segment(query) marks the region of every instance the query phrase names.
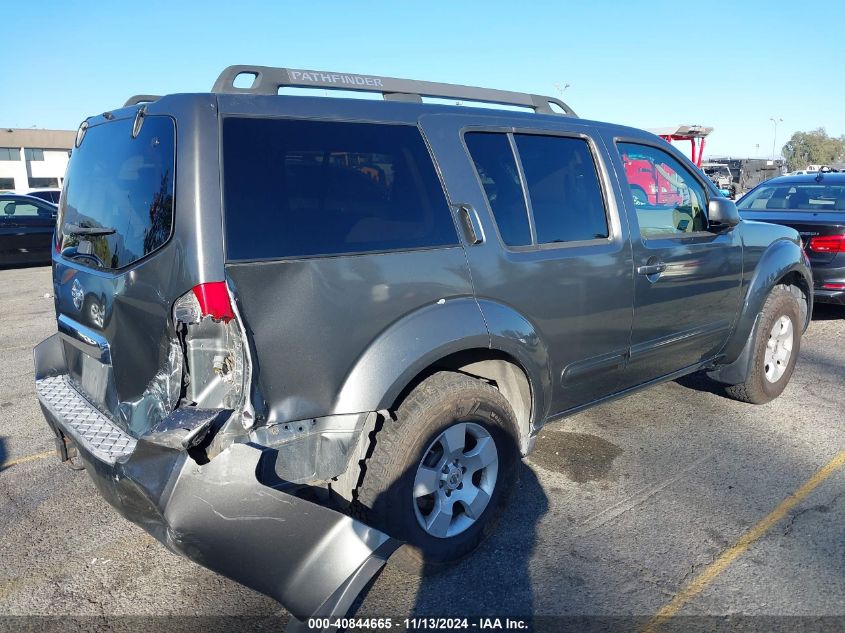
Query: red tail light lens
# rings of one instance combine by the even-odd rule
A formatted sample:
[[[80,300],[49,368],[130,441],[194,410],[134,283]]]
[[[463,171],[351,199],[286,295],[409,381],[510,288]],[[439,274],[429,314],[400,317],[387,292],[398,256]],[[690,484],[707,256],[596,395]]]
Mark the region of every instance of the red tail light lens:
[[[226,281],[201,283],[193,288],[193,292],[198,302],[202,316],[210,316],[215,319],[222,320],[227,322],[235,317],[230,303]]]
[[[195,286],[192,290],[175,301],[173,308],[173,317],[175,322],[186,324],[195,324],[200,322],[203,317],[209,316],[216,320],[228,323],[234,318],[234,312],[229,300],[228,290],[225,282],[210,282]]]
[[[829,236],[818,236],[811,239],[808,246],[809,250],[820,253],[834,253],[845,252],[845,235],[831,235]]]

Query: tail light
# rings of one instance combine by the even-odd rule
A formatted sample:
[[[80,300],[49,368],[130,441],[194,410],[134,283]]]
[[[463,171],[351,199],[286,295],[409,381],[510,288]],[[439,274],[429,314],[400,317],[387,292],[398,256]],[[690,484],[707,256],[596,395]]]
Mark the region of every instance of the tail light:
[[[836,253],[845,252],[845,235],[830,235],[826,236],[820,236],[814,237],[809,241],[808,248],[809,250],[820,253]]]
[[[226,282],[210,282],[197,285],[192,290],[181,297],[174,303],[173,314],[175,322],[186,324],[195,324],[200,322],[203,317],[210,317],[217,321],[227,322],[234,318],[233,310],[231,305]]]

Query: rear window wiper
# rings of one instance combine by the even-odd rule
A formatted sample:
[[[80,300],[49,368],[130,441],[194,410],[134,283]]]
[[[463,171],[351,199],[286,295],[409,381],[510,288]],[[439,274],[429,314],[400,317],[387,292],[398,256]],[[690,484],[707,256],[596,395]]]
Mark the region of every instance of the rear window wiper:
[[[68,235],[87,236],[99,236],[110,235],[116,233],[116,229],[109,227],[95,227],[78,225],[70,223],[65,223],[62,228],[62,232]]]

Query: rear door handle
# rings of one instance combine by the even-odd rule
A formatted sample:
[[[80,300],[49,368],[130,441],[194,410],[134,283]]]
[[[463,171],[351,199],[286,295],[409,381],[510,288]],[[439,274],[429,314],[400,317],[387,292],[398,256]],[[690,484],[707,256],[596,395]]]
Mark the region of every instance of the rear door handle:
[[[637,273],[643,275],[652,275],[661,273],[665,271],[667,267],[666,263],[662,263],[650,264],[637,267]]]
[[[458,214],[460,222],[466,236],[467,240],[470,245],[481,244],[484,240],[484,235],[477,212],[471,205],[465,204],[458,205]]]

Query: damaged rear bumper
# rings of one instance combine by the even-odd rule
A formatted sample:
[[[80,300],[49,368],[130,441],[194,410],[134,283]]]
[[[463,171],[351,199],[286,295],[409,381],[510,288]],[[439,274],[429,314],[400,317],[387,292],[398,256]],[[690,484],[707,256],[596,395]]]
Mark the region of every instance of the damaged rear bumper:
[[[190,431],[208,423],[209,417],[228,414],[220,411],[180,408],[149,433],[137,439],[126,434],[92,406],[64,379],[61,348],[55,335],[35,348],[36,385],[42,410],[57,439],[57,447],[66,458],[68,442],[76,448],[99,491],[123,516],[133,521],[171,549],[208,568],[278,600],[300,622],[312,617],[344,615],[362,588],[367,584],[399,544],[382,532],[338,512],[263,484],[261,473],[274,463],[276,451],[255,443],[234,443],[203,465],[194,460],[182,446]]]

